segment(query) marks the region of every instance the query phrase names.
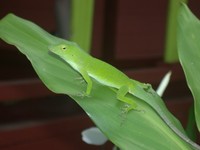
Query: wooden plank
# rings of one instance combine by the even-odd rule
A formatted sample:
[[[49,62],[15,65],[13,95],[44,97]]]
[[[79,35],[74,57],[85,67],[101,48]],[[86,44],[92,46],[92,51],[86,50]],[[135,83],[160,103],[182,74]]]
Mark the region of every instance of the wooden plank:
[[[40,0],[31,1],[21,0],[17,1],[8,0],[4,1],[1,1],[0,3],[1,7],[0,18],[4,17],[6,14],[10,13],[14,13],[19,16],[21,17],[32,21],[44,28],[48,31],[51,31],[56,28],[55,27],[54,8],[54,0],[47,0],[39,1]]]
[[[72,150],[83,149],[89,149],[93,150],[101,148],[100,147],[88,145],[81,140],[81,131],[92,126],[94,126],[90,119],[85,115],[76,115],[78,116],[74,116],[66,118],[54,120],[47,121],[42,123],[34,124],[32,126],[28,126],[26,127],[22,126],[22,128],[18,128],[11,130],[4,131],[0,131],[0,149],[3,150],[25,150],[30,149],[28,150],[42,149],[57,150],[57,149],[61,150],[68,149]],[[109,148],[111,148],[110,145]]]
[[[1,81],[0,84],[0,90],[1,92],[0,97],[0,101],[6,101],[21,100],[25,99],[41,97],[51,95],[53,95],[53,93],[47,89],[43,83],[38,79],[24,79],[20,80],[6,81]]]

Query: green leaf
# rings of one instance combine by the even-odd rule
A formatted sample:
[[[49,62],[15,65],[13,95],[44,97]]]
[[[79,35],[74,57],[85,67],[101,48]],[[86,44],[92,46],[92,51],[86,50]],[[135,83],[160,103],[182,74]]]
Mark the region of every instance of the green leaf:
[[[76,0],[71,2],[71,15],[73,16],[69,17],[72,19],[70,21],[71,25],[71,33],[70,40],[75,42],[87,52],[90,52],[91,48],[91,42],[93,22],[94,6],[95,1],[93,0],[83,0],[85,1],[80,0]]]
[[[200,130],[200,79],[200,30],[200,23],[199,21],[192,13],[184,3],[181,7],[178,22],[178,46],[179,58],[185,74],[187,81],[189,87],[192,93],[194,98],[195,116],[197,124],[198,130]]]
[[[110,140],[119,147],[124,150],[146,150],[144,149],[153,150],[165,150],[174,149],[178,150],[187,149],[187,150],[192,149],[189,144],[178,137],[159,116],[152,107],[154,107],[154,104],[159,104],[164,114],[168,117],[172,124],[182,131],[183,129],[179,122],[169,113],[160,97],[153,95],[149,97],[145,97],[146,93],[144,91],[144,101],[129,94],[132,99],[136,101],[139,107],[140,111],[134,110],[127,114],[123,114],[121,109],[125,104],[116,99],[116,92],[110,88],[93,81],[93,87],[91,95],[88,97],[83,97],[77,96],[86,90],[86,84],[77,79],[82,77],[66,63],[48,52],[48,46],[63,41],[63,39],[60,39],[49,34],[36,25],[26,20],[20,18],[12,14],[10,14],[0,21],[0,38],[9,43],[16,46],[29,60],[40,78],[49,89],[57,93],[61,93],[69,95],[80,105],[95,123]],[[140,90],[136,87],[135,95],[141,95]],[[151,107],[149,104],[152,102]]]

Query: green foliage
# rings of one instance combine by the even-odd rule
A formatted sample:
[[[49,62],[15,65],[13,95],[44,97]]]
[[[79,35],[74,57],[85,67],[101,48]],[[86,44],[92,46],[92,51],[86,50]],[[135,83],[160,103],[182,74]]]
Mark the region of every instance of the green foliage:
[[[128,95],[136,101],[141,111],[132,111],[127,114],[123,114],[121,108],[125,106],[123,103],[116,99],[116,93],[108,87],[101,85],[94,81],[92,92],[89,97],[83,97],[77,96],[86,90],[86,83],[82,83],[78,80],[81,76],[63,61],[49,53],[48,46],[63,41],[63,39],[60,39],[49,34],[36,25],[28,21],[11,14],[9,14],[0,21],[0,38],[8,43],[16,46],[29,60],[40,78],[49,89],[55,92],[70,95],[85,111],[89,116],[108,138],[117,146],[124,150],[146,150],[144,149],[153,150],[165,150],[174,149],[179,150],[188,149],[186,150],[192,149],[187,143],[179,138],[166,124],[152,108],[145,102],[140,99],[138,99],[132,95]],[[168,111],[161,100],[156,95],[155,98],[150,100],[155,103],[159,103],[165,114],[177,128],[183,131],[183,129],[180,124]]]
[[[92,38],[93,17],[94,11],[93,13],[95,0],[76,0],[75,1],[71,1],[71,22],[70,20],[71,25],[70,27],[71,33],[70,40],[71,40],[77,43],[80,47],[84,49],[85,51],[90,52],[91,48],[91,40],[92,42],[91,36]]]
[[[178,46],[179,58],[182,66],[184,70],[188,85],[193,95],[194,99],[194,101],[195,115],[198,129],[200,130],[200,79],[200,75],[199,77],[200,71],[200,22],[192,13],[188,8],[187,5],[183,4],[181,8],[179,17],[178,22]]]
[[[188,0],[169,0],[168,5],[168,12],[166,28],[166,35],[165,48],[165,52],[164,56],[165,62],[169,63],[173,63],[178,61],[177,44],[177,40],[176,42],[177,37],[176,32],[177,34],[177,18],[179,11],[181,1],[182,2],[188,2]]]

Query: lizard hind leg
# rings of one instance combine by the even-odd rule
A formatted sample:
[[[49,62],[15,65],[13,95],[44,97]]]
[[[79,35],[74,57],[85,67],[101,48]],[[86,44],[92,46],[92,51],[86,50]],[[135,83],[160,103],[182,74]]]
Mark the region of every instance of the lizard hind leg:
[[[133,99],[126,97],[126,95],[129,91],[129,87],[126,85],[121,87],[120,87],[117,93],[117,99],[120,100],[120,101],[125,103],[125,107],[123,109],[123,113],[127,113],[131,110],[135,110],[137,108],[137,104],[136,103]]]

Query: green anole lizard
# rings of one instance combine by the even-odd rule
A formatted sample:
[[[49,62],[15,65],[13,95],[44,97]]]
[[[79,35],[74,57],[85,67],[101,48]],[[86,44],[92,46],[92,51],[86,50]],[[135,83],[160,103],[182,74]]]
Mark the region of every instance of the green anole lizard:
[[[131,94],[146,102],[148,104],[156,111],[161,118],[178,136],[191,145],[196,149],[200,149],[199,145],[198,145],[192,141],[175,126],[173,124],[168,118],[165,114],[162,109],[156,102],[150,101],[153,97],[158,95],[154,91],[149,84],[144,84],[137,81],[131,79],[123,73],[116,68],[107,63],[95,58],[88,54],[79,47],[76,43],[70,42],[65,42],[58,44],[49,46],[49,50],[60,57],[66,62],[74,69],[79,72],[87,84],[87,88],[84,96],[89,96],[91,92],[92,88],[92,82],[91,78],[95,79],[99,83],[112,88],[117,89],[117,93],[116,95],[117,99],[129,105],[127,106],[125,111],[128,112],[137,108],[136,102],[132,99],[127,97],[126,94],[130,93]]]

